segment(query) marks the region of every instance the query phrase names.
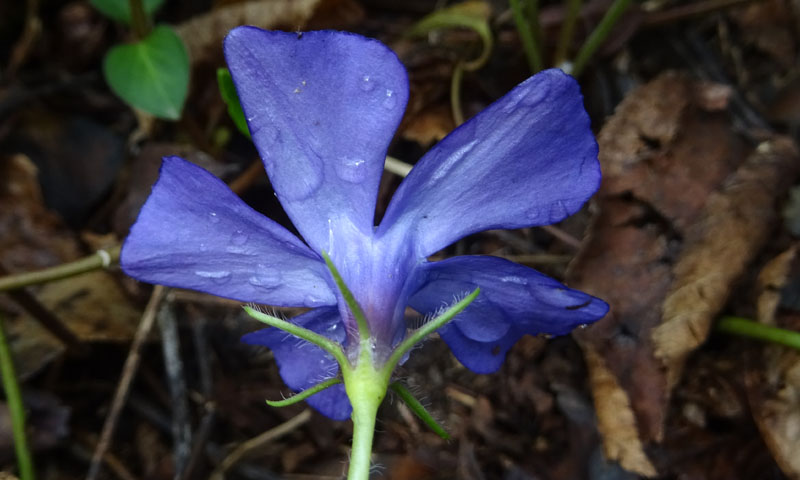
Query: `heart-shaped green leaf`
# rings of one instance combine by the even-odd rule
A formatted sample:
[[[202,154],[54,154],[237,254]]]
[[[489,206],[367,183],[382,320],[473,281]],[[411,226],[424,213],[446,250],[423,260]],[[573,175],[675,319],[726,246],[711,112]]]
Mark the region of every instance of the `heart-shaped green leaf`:
[[[127,24],[131,24],[131,12],[129,0],[90,0],[91,5],[105,15],[116,21]],[[143,5],[146,15],[151,16],[163,4],[164,0],[143,0]]]
[[[189,77],[189,58],[183,42],[168,26],[158,26],[144,39],[135,43],[115,46],[107,54],[104,63],[104,75],[112,90],[130,105],[161,118],[177,120],[180,116],[187,93]]]

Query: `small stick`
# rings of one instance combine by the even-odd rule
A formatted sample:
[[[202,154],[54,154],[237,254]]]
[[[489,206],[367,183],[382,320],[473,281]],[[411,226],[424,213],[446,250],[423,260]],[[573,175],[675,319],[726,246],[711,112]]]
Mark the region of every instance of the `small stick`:
[[[180,342],[177,324],[173,309],[167,304],[158,312],[157,319],[161,335],[165,367],[168,380],[168,387],[172,408],[171,429],[174,447],[173,458],[176,475],[180,475],[185,467],[191,452],[192,435],[183,364],[180,354]]]
[[[103,458],[108,450],[120,415],[126,401],[131,384],[138,369],[141,356],[141,350],[154,324],[158,308],[166,293],[166,287],[156,285],[148,302],[133,340],[129,354],[124,365],[122,375],[113,399],[110,412],[106,418],[96,449],[92,458],[86,480],[95,480],[100,470]]]
[[[253,438],[242,443],[227,456],[217,467],[209,478],[212,480],[224,480],[225,473],[239,461],[252,451],[261,448],[266,444],[276,439],[293,431],[309,421],[311,417],[311,411],[307,409],[298,415],[283,423]]]

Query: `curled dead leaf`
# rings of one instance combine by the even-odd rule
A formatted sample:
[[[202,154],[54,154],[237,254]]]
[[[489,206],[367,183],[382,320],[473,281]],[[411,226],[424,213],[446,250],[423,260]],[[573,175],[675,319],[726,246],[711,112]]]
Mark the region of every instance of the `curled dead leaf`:
[[[763,361],[747,378],[748,397],[754,418],[764,440],[782,471],[791,479],[800,479],[800,458],[797,454],[800,449],[800,352],[778,345],[765,345],[762,354]],[[760,273],[758,280],[759,295],[757,305],[758,321],[764,324],[797,330],[800,326],[800,313],[781,308],[786,297],[796,295],[797,281],[800,276],[800,259],[798,255],[799,245],[795,245],[769,262]]]
[[[772,228],[778,221],[776,198],[786,192],[798,172],[798,150],[789,138],[779,137],[759,145],[757,149],[726,183],[721,190],[711,195],[701,217],[685,234],[686,247],[674,269],[674,280],[662,307],[662,323],[653,332],[655,354],[664,364],[670,386],[674,386],[680,377],[687,356],[706,340],[713,321],[727,301],[732,285],[742,274],[769,237]]]
[[[631,470],[644,475],[652,475],[653,465],[645,453],[647,446],[662,442],[669,398],[686,356],[706,338],[711,320],[724,305],[735,282],[763,244],[776,219],[775,203],[797,174],[797,153],[789,140],[776,137],[748,157],[748,146],[734,132],[727,114],[719,111],[720,102],[708,100],[708,90],[714,87],[670,72],[630,93],[598,135],[603,182],[596,198],[597,209],[585,243],[566,275],[569,284],[606,300],[612,308],[605,319],[574,333],[588,360],[599,424],[607,456]]]

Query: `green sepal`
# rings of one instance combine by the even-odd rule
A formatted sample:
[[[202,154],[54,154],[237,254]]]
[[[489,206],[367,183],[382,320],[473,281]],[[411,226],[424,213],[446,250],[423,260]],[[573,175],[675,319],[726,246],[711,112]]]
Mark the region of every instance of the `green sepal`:
[[[351,312],[354,316],[356,320],[361,341],[367,341],[370,337],[370,330],[365,316],[359,304],[341,276],[327,253],[323,250],[322,256],[333,277],[335,282]]]
[[[251,136],[243,110],[229,70],[225,68],[219,68],[217,71],[217,77],[218,85],[221,96],[227,107],[228,113],[239,131],[249,139]]]
[[[435,433],[445,440],[449,440],[451,437],[447,432],[432,416],[419,401],[411,393],[404,385],[399,382],[393,382],[389,386],[411,410]]]
[[[309,342],[321,348],[332,355],[337,361],[342,368],[349,364],[343,351],[339,344],[323,336],[305,328],[287,321],[258,311],[248,306],[242,307],[248,315],[257,320],[270,326],[280,329]]]
[[[393,371],[395,367],[407,352],[427,336],[450,322],[453,318],[475,300],[480,292],[480,288],[476,288],[473,292],[463,299],[450,307],[445,312],[426,323],[403,340],[393,351],[384,368]]]
[[[284,407],[292,405],[305,400],[311,396],[337,384],[342,383],[342,378],[331,378],[321,383],[302,391],[283,400],[275,401],[266,400],[267,404],[272,407]]]
[[[189,58],[185,45],[178,35],[170,28],[162,25],[154,28],[152,32],[139,42],[115,46],[108,52],[104,60],[103,70],[106,80],[114,93],[130,105],[158,117],[173,120],[179,119],[188,92],[189,72]]]

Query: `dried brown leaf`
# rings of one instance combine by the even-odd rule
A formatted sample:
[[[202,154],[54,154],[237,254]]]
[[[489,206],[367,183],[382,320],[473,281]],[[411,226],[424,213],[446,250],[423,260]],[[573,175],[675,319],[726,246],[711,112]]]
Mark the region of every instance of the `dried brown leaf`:
[[[256,0],[222,7],[206,14],[195,17],[177,26],[176,31],[186,45],[190,58],[193,63],[205,61],[208,56],[220,51],[223,39],[232,28],[242,25],[251,25],[267,29],[281,27],[292,29],[299,29],[310,18],[320,0]]]
[[[597,407],[598,429],[605,439],[604,448],[607,458],[618,460],[623,468],[649,477],[657,474],[656,470],[644,451],[637,427],[637,423],[631,408],[629,397],[621,387],[615,376],[605,365],[603,358],[590,346],[585,346],[584,351],[585,357],[590,370],[590,383]]]
[[[685,234],[685,246],[680,259],[675,266],[673,283],[662,305],[662,323],[652,332],[656,355],[666,367],[669,385],[673,386],[680,377],[687,356],[706,340],[714,318],[726,303],[732,285],[742,274],[766,241],[779,216],[775,205],[776,197],[785,193],[798,173],[798,150],[789,138],[778,137],[773,140],[762,143],[719,191],[711,195],[701,217]]]
[[[800,449],[800,353],[786,347],[775,345],[766,345],[763,350],[763,361],[748,378],[747,387],[752,413],[764,440],[781,469],[790,479],[800,479],[800,458],[797,454]],[[758,320],[762,323],[796,330],[800,325],[800,316],[795,312],[782,311],[780,307],[782,295],[787,291],[787,284],[796,280],[800,272],[800,260],[797,255],[800,245],[795,245],[765,266],[758,278]]]
[[[570,284],[605,299],[612,306],[609,316],[575,335],[584,350],[593,383],[598,421],[608,457],[643,475],[654,474],[643,448],[663,440],[667,402],[686,355],[706,337],[709,321],[725,303],[732,285],[761,246],[776,216],[775,201],[795,175],[796,156],[790,142],[779,138],[761,147],[741,169],[748,149],[733,132],[727,115],[718,111],[721,101],[714,100],[714,86],[674,74],[664,74],[630,94],[598,135],[603,179],[589,236],[567,275]],[[660,336],[652,332],[668,319],[679,326],[664,327]],[[693,323],[680,322],[691,317]]]

